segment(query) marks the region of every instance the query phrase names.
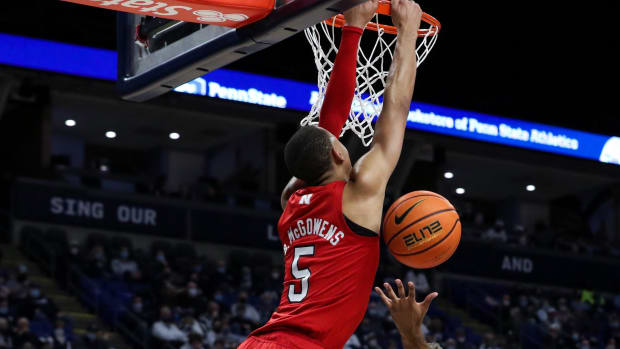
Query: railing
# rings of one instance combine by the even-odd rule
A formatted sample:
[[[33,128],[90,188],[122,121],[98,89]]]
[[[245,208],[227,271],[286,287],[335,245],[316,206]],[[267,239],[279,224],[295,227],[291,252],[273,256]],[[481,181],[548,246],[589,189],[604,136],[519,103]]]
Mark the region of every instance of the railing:
[[[119,305],[119,311],[112,312],[112,317],[108,316],[110,314],[102,303],[102,294],[104,292],[98,284],[82,272],[74,265],[70,265],[68,269],[63,271],[67,274],[67,288],[71,292],[88,308],[100,319],[108,319],[107,323],[113,328],[117,330],[125,336],[134,346],[145,349],[149,347],[151,337],[149,325],[147,322],[139,318],[123,305]],[[58,274],[59,270],[57,261],[61,254],[56,251],[52,245],[35,235],[31,235],[22,240],[22,247],[25,254],[39,265],[45,273],[53,276]],[[166,347],[162,349],[175,349]],[[86,292],[91,289],[91,293]]]

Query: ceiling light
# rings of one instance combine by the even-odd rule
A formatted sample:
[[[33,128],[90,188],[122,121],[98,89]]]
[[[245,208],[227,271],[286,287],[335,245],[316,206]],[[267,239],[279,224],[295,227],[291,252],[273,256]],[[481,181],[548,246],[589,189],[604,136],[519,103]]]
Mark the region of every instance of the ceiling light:
[[[65,120],[65,125],[68,127],[72,127],[76,125],[76,121],[72,119],[69,119]]]
[[[176,132],[172,132],[169,134],[169,138],[173,140],[178,140],[180,138],[180,134]]]
[[[117,137],[115,136],[117,136],[115,131],[107,131],[105,134],[106,137],[112,139]]]
[[[465,193],[465,189],[463,188],[458,188],[455,190],[456,194],[461,195]]]
[[[445,172],[444,174],[444,178],[448,179],[452,179],[454,176],[454,174],[453,173],[448,171],[449,172]]]
[[[100,166],[100,171],[103,172],[107,172],[109,171],[109,167],[107,165],[103,164],[101,165]]]
[[[527,191],[531,192],[536,190],[536,187],[534,185],[530,184],[531,185],[527,185],[526,188]]]

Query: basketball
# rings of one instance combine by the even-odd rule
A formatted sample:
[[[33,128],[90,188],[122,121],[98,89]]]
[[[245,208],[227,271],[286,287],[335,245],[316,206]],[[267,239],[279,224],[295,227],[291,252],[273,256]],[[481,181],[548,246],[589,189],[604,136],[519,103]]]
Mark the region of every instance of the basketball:
[[[451,257],[460,242],[461,232],[461,226],[459,216],[452,204],[446,199],[440,195],[429,191],[415,191],[402,196],[391,205],[384,218],[382,233],[385,242],[392,255],[400,262],[413,268],[431,268],[441,264]]]

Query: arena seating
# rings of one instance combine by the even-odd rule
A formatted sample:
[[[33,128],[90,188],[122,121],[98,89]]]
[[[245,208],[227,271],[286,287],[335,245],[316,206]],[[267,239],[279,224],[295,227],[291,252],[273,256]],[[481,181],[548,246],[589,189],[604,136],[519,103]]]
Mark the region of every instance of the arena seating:
[[[97,313],[105,323],[121,332],[134,347],[151,348],[178,348],[191,345],[191,341],[200,341],[203,348],[233,348],[253,330],[268,319],[279,303],[282,280],[280,267],[266,253],[249,254],[243,251],[231,249],[226,260],[217,260],[199,254],[187,242],[153,241],[148,250],[133,247],[129,238],[108,238],[103,234],[92,234],[86,237],[81,244],[67,241],[66,234],[59,230],[49,230],[44,233],[33,227],[23,227],[22,245],[34,255],[54,251],[54,261],[68,276],[57,270],[53,274],[70,289],[74,289],[82,303]],[[465,324],[445,302],[437,302],[431,309],[424,328],[429,338],[443,343],[458,342],[468,348],[477,347],[483,339],[470,323]],[[386,348],[400,345],[399,337],[386,308],[374,294],[370,301],[368,313],[347,348]],[[388,260],[377,274],[377,283],[399,277],[403,270]]]

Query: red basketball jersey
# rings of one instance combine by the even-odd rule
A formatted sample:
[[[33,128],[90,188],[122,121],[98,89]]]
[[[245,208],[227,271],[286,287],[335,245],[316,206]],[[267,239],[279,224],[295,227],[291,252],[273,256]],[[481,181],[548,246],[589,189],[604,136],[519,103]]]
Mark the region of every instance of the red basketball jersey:
[[[359,226],[345,218],[342,211],[342,195],[346,182],[338,181],[322,186],[308,187],[297,191],[290,198],[278,224],[279,235],[283,245],[285,262],[284,287],[279,307],[266,324],[252,333],[256,337],[279,342],[288,348],[311,349],[341,349],[359,325],[365,314],[379,261],[379,236],[369,230]]]

